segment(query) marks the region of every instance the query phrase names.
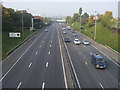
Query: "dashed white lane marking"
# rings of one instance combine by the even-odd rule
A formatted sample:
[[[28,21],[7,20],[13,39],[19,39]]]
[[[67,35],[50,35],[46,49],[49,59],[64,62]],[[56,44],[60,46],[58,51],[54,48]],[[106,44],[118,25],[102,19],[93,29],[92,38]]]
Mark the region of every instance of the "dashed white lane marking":
[[[52,41],[51,40],[51,42],[52,42]]]
[[[16,90],[18,90],[22,84],[21,81],[18,85]]]
[[[84,45],[83,47],[85,47]]]
[[[49,50],[48,54],[50,55],[51,53]]]
[[[39,53],[37,52],[34,54],[37,55]]]
[[[103,90],[105,90],[102,84],[100,83],[99,83]]]
[[[32,61],[29,65],[29,69],[31,67],[32,63]]]
[[[92,55],[92,52],[90,52],[90,55]]]
[[[43,83],[42,86],[42,90],[44,90],[45,86],[45,83]]]
[[[47,62],[46,62],[46,66],[47,68],[49,63]]]
[[[50,46],[51,48],[51,45]]]
[[[14,67],[25,54],[33,45],[38,39],[39,37],[40,39],[40,35],[38,38],[34,40],[34,41],[26,50],[17,60],[11,67],[3,76],[2,78],[1,76],[0,83],[6,76]],[[23,46],[21,44],[21,46],[19,48]]]
[[[42,45],[38,46],[41,47],[41,46]]]
[[[88,65],[88,64],[85,60],[85,64]]]

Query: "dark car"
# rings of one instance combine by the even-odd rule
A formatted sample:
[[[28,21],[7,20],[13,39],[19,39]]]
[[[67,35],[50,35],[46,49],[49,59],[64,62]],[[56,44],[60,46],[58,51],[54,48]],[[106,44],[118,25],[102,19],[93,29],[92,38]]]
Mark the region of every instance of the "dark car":
[[[85,29],[82,27],[80,27],[80,29]]]
[[[72,33],[72,36],[75,37],[78,35],[76,33]]]
[[[46,30],[45,28],[45,32],[48,32],[47,28]]]
[[[67,42],[71,42],[70,38],[65,38],[64,41]]]
[[[92,59],[91,60],[92,62],[95,66],[95,68],[106,68],[106,62],[103,57],[97,54],[92,54]]]
[[[75,31],[70,31],[73,33],[75,33]]]

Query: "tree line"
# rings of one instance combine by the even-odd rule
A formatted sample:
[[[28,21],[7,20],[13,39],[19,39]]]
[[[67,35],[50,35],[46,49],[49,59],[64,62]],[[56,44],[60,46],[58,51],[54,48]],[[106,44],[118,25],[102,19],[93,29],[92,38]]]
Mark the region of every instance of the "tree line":
[[[35,17],[30,13],[29,13],[25,10],[16,10],[15,12],[15,10],[11,8],[7,8],[3,6],[2,7],[2,30],[5,31],[21,31],[22,25],[22,14],[23,16],[24,20],[23,18],[24,27],[25,29],[29,29],[32,25],[31,21],[33,20],[31,18]],[[50,23],[51,22],[50,18],[44,17],[46,18],[42,17],[41,16],[40,21],[43,21],[39,23],[43,26],[44,22],[46,22]]]
[[[91,27],[95,25],[95,19],[97,23],[98,22],[101,22],[102,23],[104,27],[111,28],[117,28],[117,19],[113,17],[113,15],[111,11],[106,11],[105,14],[101,14],[97,13],[96,15],[90,15],[87,13],[86,12],[82,14],[82,10],[83,12],[82,8],[79,8],[79,12],[78,13],[74,13],[73,16],[67,16],[66,19],[65,23],[69,25],[70,24],[76,23],[76,22],[80,24],[81,25],[88,25],[86,26]]]

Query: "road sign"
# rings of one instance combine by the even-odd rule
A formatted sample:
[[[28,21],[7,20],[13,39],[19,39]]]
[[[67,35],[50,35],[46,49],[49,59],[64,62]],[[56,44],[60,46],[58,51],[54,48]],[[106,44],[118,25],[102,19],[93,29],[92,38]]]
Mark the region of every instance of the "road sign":
[[[33,29],[33,27],[30,27],[30,31],[34,30]]]
[[[15,32],[10,32],[9,35],[9,37],[21,37],[21,35],[18,31],[17,33]]]

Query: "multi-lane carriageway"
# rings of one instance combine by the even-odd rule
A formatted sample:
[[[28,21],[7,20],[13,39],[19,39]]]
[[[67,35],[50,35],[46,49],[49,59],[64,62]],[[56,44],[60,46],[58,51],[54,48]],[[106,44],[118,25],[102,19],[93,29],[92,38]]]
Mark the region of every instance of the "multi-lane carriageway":
[[[91,90],[95,89],[106,90],[110,88],[114,90],[118,90],[118,70],[119,66],[117,65],[107,57],[103,54],[95,47],[91,44],[86,46],[87,45],[80,44],[82,45],[74,45],[73,42],[67,43],[60,39],[64,39],[66,37],[72,38],[70,39],[73,40],[76,38],[74,36],[73,38],[70,30],[66,30],[68,34],[63,34],[62,31],[62,24],[53,23],[53,24],[45,28],[49,31],[44,33],[44,29],[39,32],[33,36],[22,45],[9,56],[6,60],[2,62],[3,68],[3,75],[1,79],[0,78],[0,82],[2,82],[2,86],[3,90],[5,89],[3,88],[16,88],[17,90],[21,88],[39,88],[43,89],[48,88],[69,88],[68,83],[64,62],[62,51],[65,48],[61,48],[61,43],[64,43],[65,47],[67,51],[67,55],[69,56],[69,59],[72,64],[73,73],[77,82],[78,88],[82,90],[82,89],[87,88],[91,88]],[[100,69],[95,69],[94,65],[92,65],[90,61],[92,52],[93,53],[97,53],[101,55],[107,62],[107,68],[102,70]],[[81,41],[84,39],[79,35],[76,37]],[[8,68],[9,66],[9,69],[5,69]]]

